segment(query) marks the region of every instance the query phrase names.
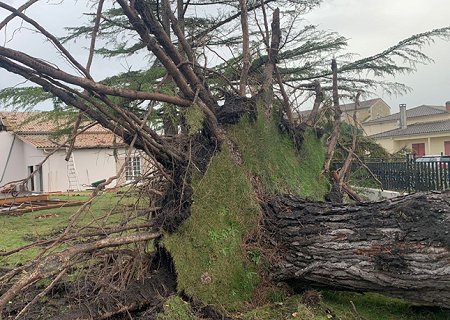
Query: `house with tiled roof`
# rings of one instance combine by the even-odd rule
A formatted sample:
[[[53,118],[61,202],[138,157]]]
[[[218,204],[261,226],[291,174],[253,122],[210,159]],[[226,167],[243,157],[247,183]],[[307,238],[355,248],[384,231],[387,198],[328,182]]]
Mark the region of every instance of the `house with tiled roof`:
[[[382,98],[378,98],[362,101],[361,101],[356,109],[356,116],[357,120],[361,123],[368,121],[374,120],[390,115],[390,107]],[[355,110],[355,103],[348,103],[340,106],[342,112],[344,117],[343,120],[352,123],[353,121],[353,114]]]
[[[356,109],[356,118],[358,122],[362,123],[366,121],[373,120],[390,115],[390,108],[388,104],[384,100],[380,98],[376,98],[368,100],[361,101]],[[341,104],[340,108],[342,112],[342,120],[349,123],[353,123],[353,115],[355,111],[355,103]],[[299,117],[301,121],[305,120],[311,112],[311,110],[305,110],[299,112]]]
[[[450,114],[447,110],[445,105],[441,106],[431,105],[421,105],[406,110],[406,117],[407,125],[411,125],[417,123],[432,122],[450,119]],[[400,112],[375,119],[370,119],[362,123],[364,130],[368,136],[396,129],[400,126]]]
[[[124,163],[126,157],[127,147],[121,138],[97,124],[88,128],[76,137],[71,157],[66,161],[66,153],[69,146],[67,142],[68,134],[55,135],[55,131],[69,125],[68,121],[64,117],[50,120],[44,113],[32,112],[0,112],[0,174],[0,187],[7,185],[11,182],[26,178],[34,171],[36,172],[24,188],[34,192],[50,192],[72,190],[82,190],[90,187],[92,183],[115,176]],[[114,182],[113,186],[120,184],[126,180],[131,180],[140,175],[143,168],[143,160],[141,155],[136,153],[129,160],[124,175]],[[50,154],[51,154],[39,170],[39,164]],[[82,127],[88,123],[81,123]]]
[[[406,105],[401,105],[400,112],[374,121],[365,122],[363,125],[366,132],[388,151],[393,153],[405,148],[409,149],[418,156],[429,155],[437,155],[441,154],[450,155],[450,101],[443,106],[435,106],[423,105],[406,110]]]

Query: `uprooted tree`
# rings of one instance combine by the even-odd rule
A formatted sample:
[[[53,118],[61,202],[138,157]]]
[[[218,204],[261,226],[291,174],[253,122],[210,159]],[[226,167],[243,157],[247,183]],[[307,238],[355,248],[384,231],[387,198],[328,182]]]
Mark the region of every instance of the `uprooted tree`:
[[[34,247],[41,247],[43,252],[27,264],[5,271],[0,278],[0,309],[3,313],[7,305],[41,279],[48,278],[50,282],[37,297],[29,298],[23,309],[10,312],[18,317],[25,315],[37,300],[55,288],[67,273],[85,269],[87,261],[110,256],[97,264],[113,273],[139,259],[142,269],[169,264],[178,276],[178,291],[204,304],[219,304],[226,294],[249,300],[262,279],[287,283],[291,288],[326,287],[359,291],[373,291],[406,299],[418,304],[450,307],[450,235],[450,206],[445,194],[412,195],[399,199],[375,203],[344,204],[318,201],[328,193],[327,199],[337,201],[344,192],[355,200],[361,200],[345,182],[347,171],[333,172],[331,163],[335,149],[346,150],[345,167],[354,159],[355,138],[350,149],[340,145],[340,99],[345,95],[359,101],[359,95],[377,86],[400,92],[408,89],[400,84],[375,79],[413,70],[415,64],[430,61],[419,49],[437,37],[449,38],[450,27],[413,36],[374,56],[352,61],[340,53],[347,42],[336,34],[322,32],[311,26],[298,29],[297,20],[301,13],[317,5],[317,1],[299,0],[248,2],[178,1],[173,5],[170,1],[118,0],[111,4],[101,0],[96,3],[91,26],[70,29],[70,36],[58,38],[24,12],[37,1],[29,1],[17,9],[1,1],[0,8],[11,13],[0,25],[1,30],[13,19],[21,19],[52,44],[78,74],[74,75],[60,66],[6,46],[0,46],[0,67],[21,76],[38,86],[2,90],[0,97],[4,103],[23,104],[51,99],[80,113],[68,144],[82,128],[79,118],[85,117],[112,131],[130,146],[141,150],[154,161],[155,170],[140,191],[147,196],[148,206],[143,215],[147,221],[129,219],[115,227],[81,230],[73,226],[81,211],[75,214],[64,232],[54,237],[0,254],[5,256]],[[93,54],[119,57],[144,51],[151,54],[148,69],[123,73],[100,81],[94,80],[90,72]],[[151,298],[135,301],[105,285],[95,287],[98,293],[108,291],[112,297],[104,306],[89,309],[90,316],[102,318],[151,305]],[[91,38],[87,65],[78,62],[65,47],[64,42],[83,36]],[[152,294],[172,294],[175,288],[169,269],[154,284]],[[215,271],[224,267],[248,285],[243,294],[225,279],[218,279]],[[197,7],[217,4],[229,10],[226,16],[194,16]],[[311,115],[301,123],[295,116],[295,109],[308,97],[314,100]],[[250,260],[260,253],[270,266],[254,279]],[[220,240],[222,261],[213,247],[199,241],[199,234],[207,234],[213,241]],[[114,47],[97,48],[99,40],[119,34],[124,42],[113,42]],[[131,275],[123,291],[140,289]],[[154,240],[155,253],[146,253],[148,240]],[[101,301],[85,297],[84,305],[99,305]],[[214,54],[224,62],[212,66],[208,64]],[[408,60],[408,66],[396,65],[396,56]],[[296,9],[283,12],[273,7],[288,5]],[[230,58],[226,51],[235,52],[242,47],[240,55]],[[373,74],[374,79],[360,78],[361,72]],[[321,128],[328,120],[332,129],[326,132]],[[202,255],[210,255],[205,266],[200,263]],[[327,140],[326,150],[322,148],[319,139]],[[215,292],[215,282],[225,289]],[[305,185],[308,174],[314,183]],[[135,243],[135,250],[123,247]],[[199,283],[197,290],[190,287],[193,283]],[[229,311],[239,304],[235,301]]]

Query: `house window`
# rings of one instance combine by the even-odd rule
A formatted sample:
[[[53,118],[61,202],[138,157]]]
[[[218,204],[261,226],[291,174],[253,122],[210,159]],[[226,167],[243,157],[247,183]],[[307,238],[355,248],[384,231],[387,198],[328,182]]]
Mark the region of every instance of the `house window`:
[[[412,150],[413,154],[414,154],[418,157],[424,156],[425,154],[425,144],[423,143],[419,143],[415,144],[412,144]]]
[[[126,180],[129,181],[133,180],[141,176],[141,158],[139,157],[130,157],[128,160],[126,168]]]
[[[450,155],[450,141],[444,141],[444,147],[445,155]]]

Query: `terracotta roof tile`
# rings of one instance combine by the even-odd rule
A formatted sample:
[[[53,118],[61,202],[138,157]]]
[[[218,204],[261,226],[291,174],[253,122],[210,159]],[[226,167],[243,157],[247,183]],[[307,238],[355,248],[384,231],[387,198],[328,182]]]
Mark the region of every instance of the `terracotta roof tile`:
[[[421,123],[416,123],[408,126],[404,129],[399,128],[377,134],[370,136],[376,139],[395,137],[417,135],[422,134],[435,133],[446,132],[450,132],[450,120],[444,120],[442,121],[431,122]]]
[[[83,133],[77,136],[74,147],[76,149],[101,148],[106,148],[121,147],[125,146],[123,140],[116,136],[116,141],[114,141],[114,134],[106,132],[86,132],[88,133]],[[18,134],[18,138],[25,142],[30,144],[39,149],[50,149],[58,147],[66,141],[67,137],[61,138],[56,141],[51,139],[49,135],[41,134]],[[68,148],[68,145],[64,146]]]
[[[446,108],[445,106],[436,106],[426,105],[423,105],[409,109],[406,110],[406,114],[407,118],[411,118],[424,116],[440,114],[444,114],[447,113]],[[391,121],[395,121],[400,119],[400,113],[398,112],[399,113],[392,114],[388,116],[379,118],[365,122],[369,124],[374,123]]]
[[[6,126],[7,130],[16,133],[21,140],[38,148],[55,148],[66,141],[68,137],[67,135],[59,138],[55,141],[51,136],[54,131],[63,127],[67,127],[67,120],[63,119],[56,121],[46,119],[40,116],[43,113],[37,112],[0,112],[0,117]],[[117,136],[108,130],[97,124],[77,136],[74,147],[78,149],[89,148],[110,148],[124,146],[124,140]]]
[[[364,100],[366,101],[361,101],[360,104],[359,108],[357,108],[357,110],[361,110],[370,108],[372,106],[376,103],[380,101],[384,101],[380,98],[374,98],[376,99]],[[350,112],[354,110],[355,106],[354,102],[346,104],[340,105],[340,107],[341,111],[346,112]],[[304,118],[308,117],[312,110],[303,110],[298,112],[300,118]]]
[[[376,103],[380,101],[384,101],[380,98],[374,98],[376,99],[372,99],[363,101],[360,102],[360,106],[356,109],[358,110],[367,109],[374,105]],[[353,102],[351,103],[340,105],[341,111],[345,112],[352,111],[353,111],[355,107],[355,103]]]

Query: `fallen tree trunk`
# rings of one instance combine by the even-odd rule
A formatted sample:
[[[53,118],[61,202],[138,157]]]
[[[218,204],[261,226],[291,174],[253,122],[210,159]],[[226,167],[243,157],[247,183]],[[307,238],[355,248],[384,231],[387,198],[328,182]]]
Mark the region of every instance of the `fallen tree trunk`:
[[[347,290],[377,292],[407,300],[415,304],[450,308],[450,208],[449,193],[434,193],[430,194],[415,194],[386,201],[348,205],[312,202],[289,195],[275,197],[266,202],[266,227],[269,234],[269,238],[279,254],[271,271],[274,279],[285,282],[295,289],[301,289],[309,287],[323,287]]]

